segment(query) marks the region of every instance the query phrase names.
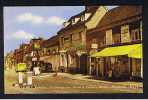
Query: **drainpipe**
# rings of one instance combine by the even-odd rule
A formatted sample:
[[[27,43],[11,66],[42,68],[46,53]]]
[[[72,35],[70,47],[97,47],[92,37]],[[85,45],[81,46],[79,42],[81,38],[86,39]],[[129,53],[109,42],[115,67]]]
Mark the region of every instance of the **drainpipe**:
[[[89,73],[91,76],[91,57],[89,57],[89,63],[90,61],[89,68]]]
[[[133,75],[132,68],[132,60],[129,56],[129,68],[130,76],[129,77],[131,81]]]
[[[143,78],[143,57],[141,60],[141,78]]]

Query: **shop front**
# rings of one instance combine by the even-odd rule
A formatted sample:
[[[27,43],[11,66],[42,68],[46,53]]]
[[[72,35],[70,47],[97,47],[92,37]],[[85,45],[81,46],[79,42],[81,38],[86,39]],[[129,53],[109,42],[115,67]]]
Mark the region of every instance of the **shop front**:
[[[95,53],[91,55],[91,66],[90,71],[92,75],[101,76],[99,77],[116,78],[122,78],[139,77],[143,78],[143,73],[142,56],[142,44],[133,44],[135,45],[118,46],[114,47],[110,47],[106,48],[99,52]]]

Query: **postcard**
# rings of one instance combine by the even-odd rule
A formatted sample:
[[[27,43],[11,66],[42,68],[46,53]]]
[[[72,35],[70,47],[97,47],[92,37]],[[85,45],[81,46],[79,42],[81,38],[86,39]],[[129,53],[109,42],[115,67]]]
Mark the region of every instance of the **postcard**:
[[[143,93],[143,41],[143,32],[142,5],[97,5],[93,6],[12,6],[6,6],[3,8],[4,18],[4,94],[82,94],[92,93],[103,94],[135,93],[142,94]]]

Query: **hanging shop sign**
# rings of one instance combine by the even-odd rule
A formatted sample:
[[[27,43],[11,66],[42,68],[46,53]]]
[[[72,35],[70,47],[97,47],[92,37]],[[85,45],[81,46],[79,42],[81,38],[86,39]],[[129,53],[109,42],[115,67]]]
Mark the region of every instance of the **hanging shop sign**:
[[[31,59],[33,60],[31,61],[37,61],[37,58],[35,57]]]
[[[39,43],[35,43],[34,46],[35,49],[40,49],[40,44]]]
[[[98,48],[98,44],[93,43],[92,45],[91,43],[91,48],[93,49],[97,49]]]

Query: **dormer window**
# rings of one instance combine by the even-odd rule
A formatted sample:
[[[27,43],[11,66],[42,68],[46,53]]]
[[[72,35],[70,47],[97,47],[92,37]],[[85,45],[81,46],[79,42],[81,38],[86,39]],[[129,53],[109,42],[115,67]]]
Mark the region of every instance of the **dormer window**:
[[[75,18],[75,23],[77,23],[78,22],[80,18],[76,17],[78,18]]]
[[[75,19],[73,17],[72,22],[72,24],[75,24]]]
[[[91,13],[85,13],[85,20],[86,20],[90,17]]]
[[[81,17],[81,21],[84,21],[85,20],[85,16],[83,14]]]
[[[64,22],[63,25],[65,27],[66,27],[71,23],[67,22]]]

